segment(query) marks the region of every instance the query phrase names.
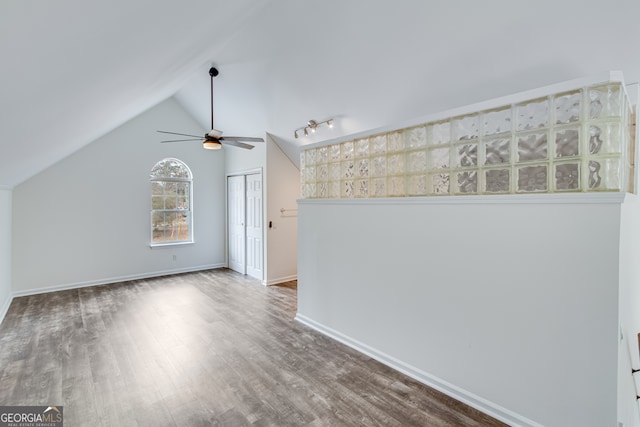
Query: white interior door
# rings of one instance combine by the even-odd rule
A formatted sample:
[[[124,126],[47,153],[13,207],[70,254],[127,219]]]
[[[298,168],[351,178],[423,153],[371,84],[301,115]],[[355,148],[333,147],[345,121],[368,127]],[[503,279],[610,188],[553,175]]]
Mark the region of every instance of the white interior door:
[[[262,174],[252,174],[246,176],[246,273],[251,276],[263,280],[263,206],[262,199],[263,195],[262,186]]]
[[[246,251],[245,244],[246,239],[245,222],[245,176],[229,176],[228,180],[228,260],[229,268],[246,275],[246,262],[245,255]]]
[[[243,175],[229,176],[227,185],[228,201],[228,260],[229,268],[243,274],[247,274],[258,279],[263,280],[263,203],[262,174],[258,173]]]

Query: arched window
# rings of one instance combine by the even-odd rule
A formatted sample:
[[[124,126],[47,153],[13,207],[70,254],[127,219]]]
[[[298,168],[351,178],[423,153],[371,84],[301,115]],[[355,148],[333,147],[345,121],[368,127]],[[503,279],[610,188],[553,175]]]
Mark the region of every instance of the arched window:
[[[175,158],[166,158],[155,164],[150,173],[151,189],[151,246],[193,242],[192,211],[192,173],[186,164]]]

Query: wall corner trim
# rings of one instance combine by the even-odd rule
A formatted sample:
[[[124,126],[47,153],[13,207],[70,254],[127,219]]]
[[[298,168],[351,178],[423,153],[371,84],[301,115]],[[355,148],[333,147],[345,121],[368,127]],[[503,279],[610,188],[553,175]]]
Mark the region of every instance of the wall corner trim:
[[[516,427],[542,427],[542,425],[535,422],[456,386],[428,373],[414,367],[337,331],[313,320],[297,312],[295,320],[380,362],[418,381],[443,393],[482,412],[510,425]]]

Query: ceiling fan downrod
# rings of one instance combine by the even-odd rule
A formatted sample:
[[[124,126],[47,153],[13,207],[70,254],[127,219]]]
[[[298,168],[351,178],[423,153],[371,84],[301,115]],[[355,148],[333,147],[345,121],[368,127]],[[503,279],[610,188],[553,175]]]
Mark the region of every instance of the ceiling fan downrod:
[[[219,74],[218,70],[214,67],[211,67],[209,71],[210,78],[211,100],[211,130],[215,129],[214,124],[214,113],[213,88],[213,78]]]

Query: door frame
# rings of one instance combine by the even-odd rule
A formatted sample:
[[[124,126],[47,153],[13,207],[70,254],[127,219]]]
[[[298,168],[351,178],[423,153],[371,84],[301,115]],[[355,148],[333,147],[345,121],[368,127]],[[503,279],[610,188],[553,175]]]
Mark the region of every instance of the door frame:
[[[262,264],[263,268],[261,281],[264,283],[266,275],[266,208],[266,204],[264,190],[264,178],[263,167],[227,173],[225,175],[225,262],[228,269],[229,265],[229,204],[228,183],[230,177],[243,176],[252,175],[259,174],[262,185],[263,192],[262,197],[262,225],[261,229],[262,233]],[[245,265],[246,263],[246,241],[245,243]]]

